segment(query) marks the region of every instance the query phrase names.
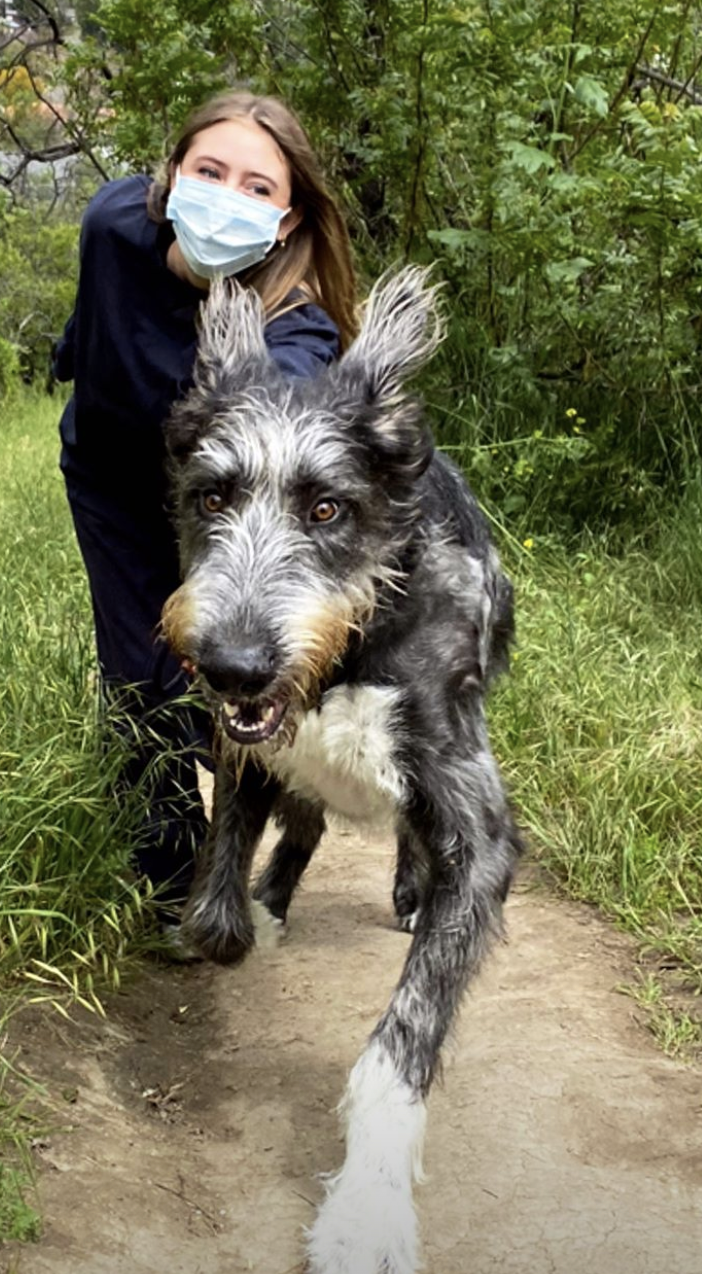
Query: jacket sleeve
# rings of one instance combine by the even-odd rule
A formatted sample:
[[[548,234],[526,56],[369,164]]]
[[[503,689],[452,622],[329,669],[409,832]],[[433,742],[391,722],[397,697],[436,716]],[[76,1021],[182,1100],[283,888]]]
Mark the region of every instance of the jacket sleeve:
[[[74,348],[75,316],[72,316],[68,321],[62,335],[52,349],[52,372],[55,379],[60,382],[71,381],[74,377]]]
[[[100,226],[102,215],[100,211],[104,203],[106,195],[125,184],[124,180],[107,183],[102,186],[90,201],[85,211],[81,224],[79,246],[79,272],[75,308],[65,327],[62,335],[51,348],[51,369],[53,377],[60,382],[72,381],[75,376],[75,355],[76,313],[80,307],[81,283],[83,274],[86,243],[95,236],[92,227],[96,225]]]
[[[316,305],[307,303],[291,309],[272,319],[266,326],[264,335],[270,354],[281,370],[288,375],[312,378],[339,356],[340,344],[338,329],[326,312]]]

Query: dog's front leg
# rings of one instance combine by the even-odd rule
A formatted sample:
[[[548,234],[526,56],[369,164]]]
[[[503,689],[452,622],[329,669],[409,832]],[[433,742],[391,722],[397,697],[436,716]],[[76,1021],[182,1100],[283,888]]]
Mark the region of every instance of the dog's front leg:
[[[438,1063],[440,1049],[468,981],[477,968],[493,933],[499,928],[502,901],[506,894],[519,843],[492,757],[486,752],[454,768],[449,780],[445,770],[434,793],[417,791],[405,817],[428,858],[430,875],[402,976],[386,1012],[350,1076],[345,1101],[348,1124],[346,1161],[333,1182],[309,1237],[310,1274],[413,1274],[417,1267],[417,1228],[412,1197],[413,1180],[419,1178],[426,1098]],[[452,797],[439,806],[441,789]]]
[[[270,859],[255,885],[252,897],[264,905],[275,920],[284,926],[293,894],[325,830],[325,822],[322,806],[286,792],[277,801],[276,820],[283,828],[283,833],[273,850]]]
[[[204,956],[220,963],[233,963],[243,958],[254,944],[255,932],[249,893],[249,879],[253,857],[265,827],[277,790],[277,783],[249,761],[245,766],[239,782],[220,762],[216,772],[212,821],[198,876],[184,915],[184,930]]]

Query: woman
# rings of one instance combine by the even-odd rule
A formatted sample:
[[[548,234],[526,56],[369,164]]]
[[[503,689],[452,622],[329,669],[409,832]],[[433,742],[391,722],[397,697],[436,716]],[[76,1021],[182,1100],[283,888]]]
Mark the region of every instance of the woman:
[[[157,634],[162,605],[179,583],[177,549],[168,514],[162,424],[173,402],[189,389],[195,355],[199,306],[214,274],[222,273],[259,292],[266,316],[265,340],[280,369],[294,376],[311,376],[338,356],[354,335],[355,286],[348,236],[336,204],[327,191],[307,137],[293,114],[279,100],[231,91],[213,98],[190,117],[168,160],[161,181],[138,175],[107,183],[89,204],[82,226],[80,276],[75,310],[56,352],[55,371],[59,380],[75,379],[74,393],[61,419],[61,467],[92,594],[99,661],[106,690],[117,692],[139,723],[139,750],[128,766],[127,783],[144,783],[144,822],[136,852],[138,870],[149,876],[169,914],[186,898],[194,872],[194,852],[204,836],[206,823],[197,784],[194,751],[203,736],[181,705],[163,709],[186,690],[186,676]]]

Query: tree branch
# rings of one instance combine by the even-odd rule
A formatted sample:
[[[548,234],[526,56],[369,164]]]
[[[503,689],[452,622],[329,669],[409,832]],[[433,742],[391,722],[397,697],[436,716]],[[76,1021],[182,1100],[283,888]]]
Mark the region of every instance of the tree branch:
[[[638,73],[646,80],[660,84],[677,92],[679,97],[686,96],[696,105],[702,105],[702,94],[694,86],[694,78],[702,60],[702,55],[697,61],[692,73],[685,81],[678,80],[646,64],[642,64],[637,67]]]
[[[627,68],[623,81],[609,106],[606,116],[599,120],[588,132],[571,153],[569,159],[573,160],[602,128],[631,87],[632,82],[643,52],[658,14],[661,5],[657,5],[650,17],[646,27],[639,40],[637,49],[633,59]]]

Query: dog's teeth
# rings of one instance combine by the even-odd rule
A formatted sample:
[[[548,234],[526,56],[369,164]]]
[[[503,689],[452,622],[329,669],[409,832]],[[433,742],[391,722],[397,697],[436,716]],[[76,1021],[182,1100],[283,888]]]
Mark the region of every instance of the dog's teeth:
[[[252,721],[246,721],[242,716],[242,708],[238,705],[223,700],[223,711],[228,721],[236,723],[236,728],[240,734],[248,734],[255,735],[275,720],[276,708],[274,704],[270,704],[261,709],[259,719]]]

